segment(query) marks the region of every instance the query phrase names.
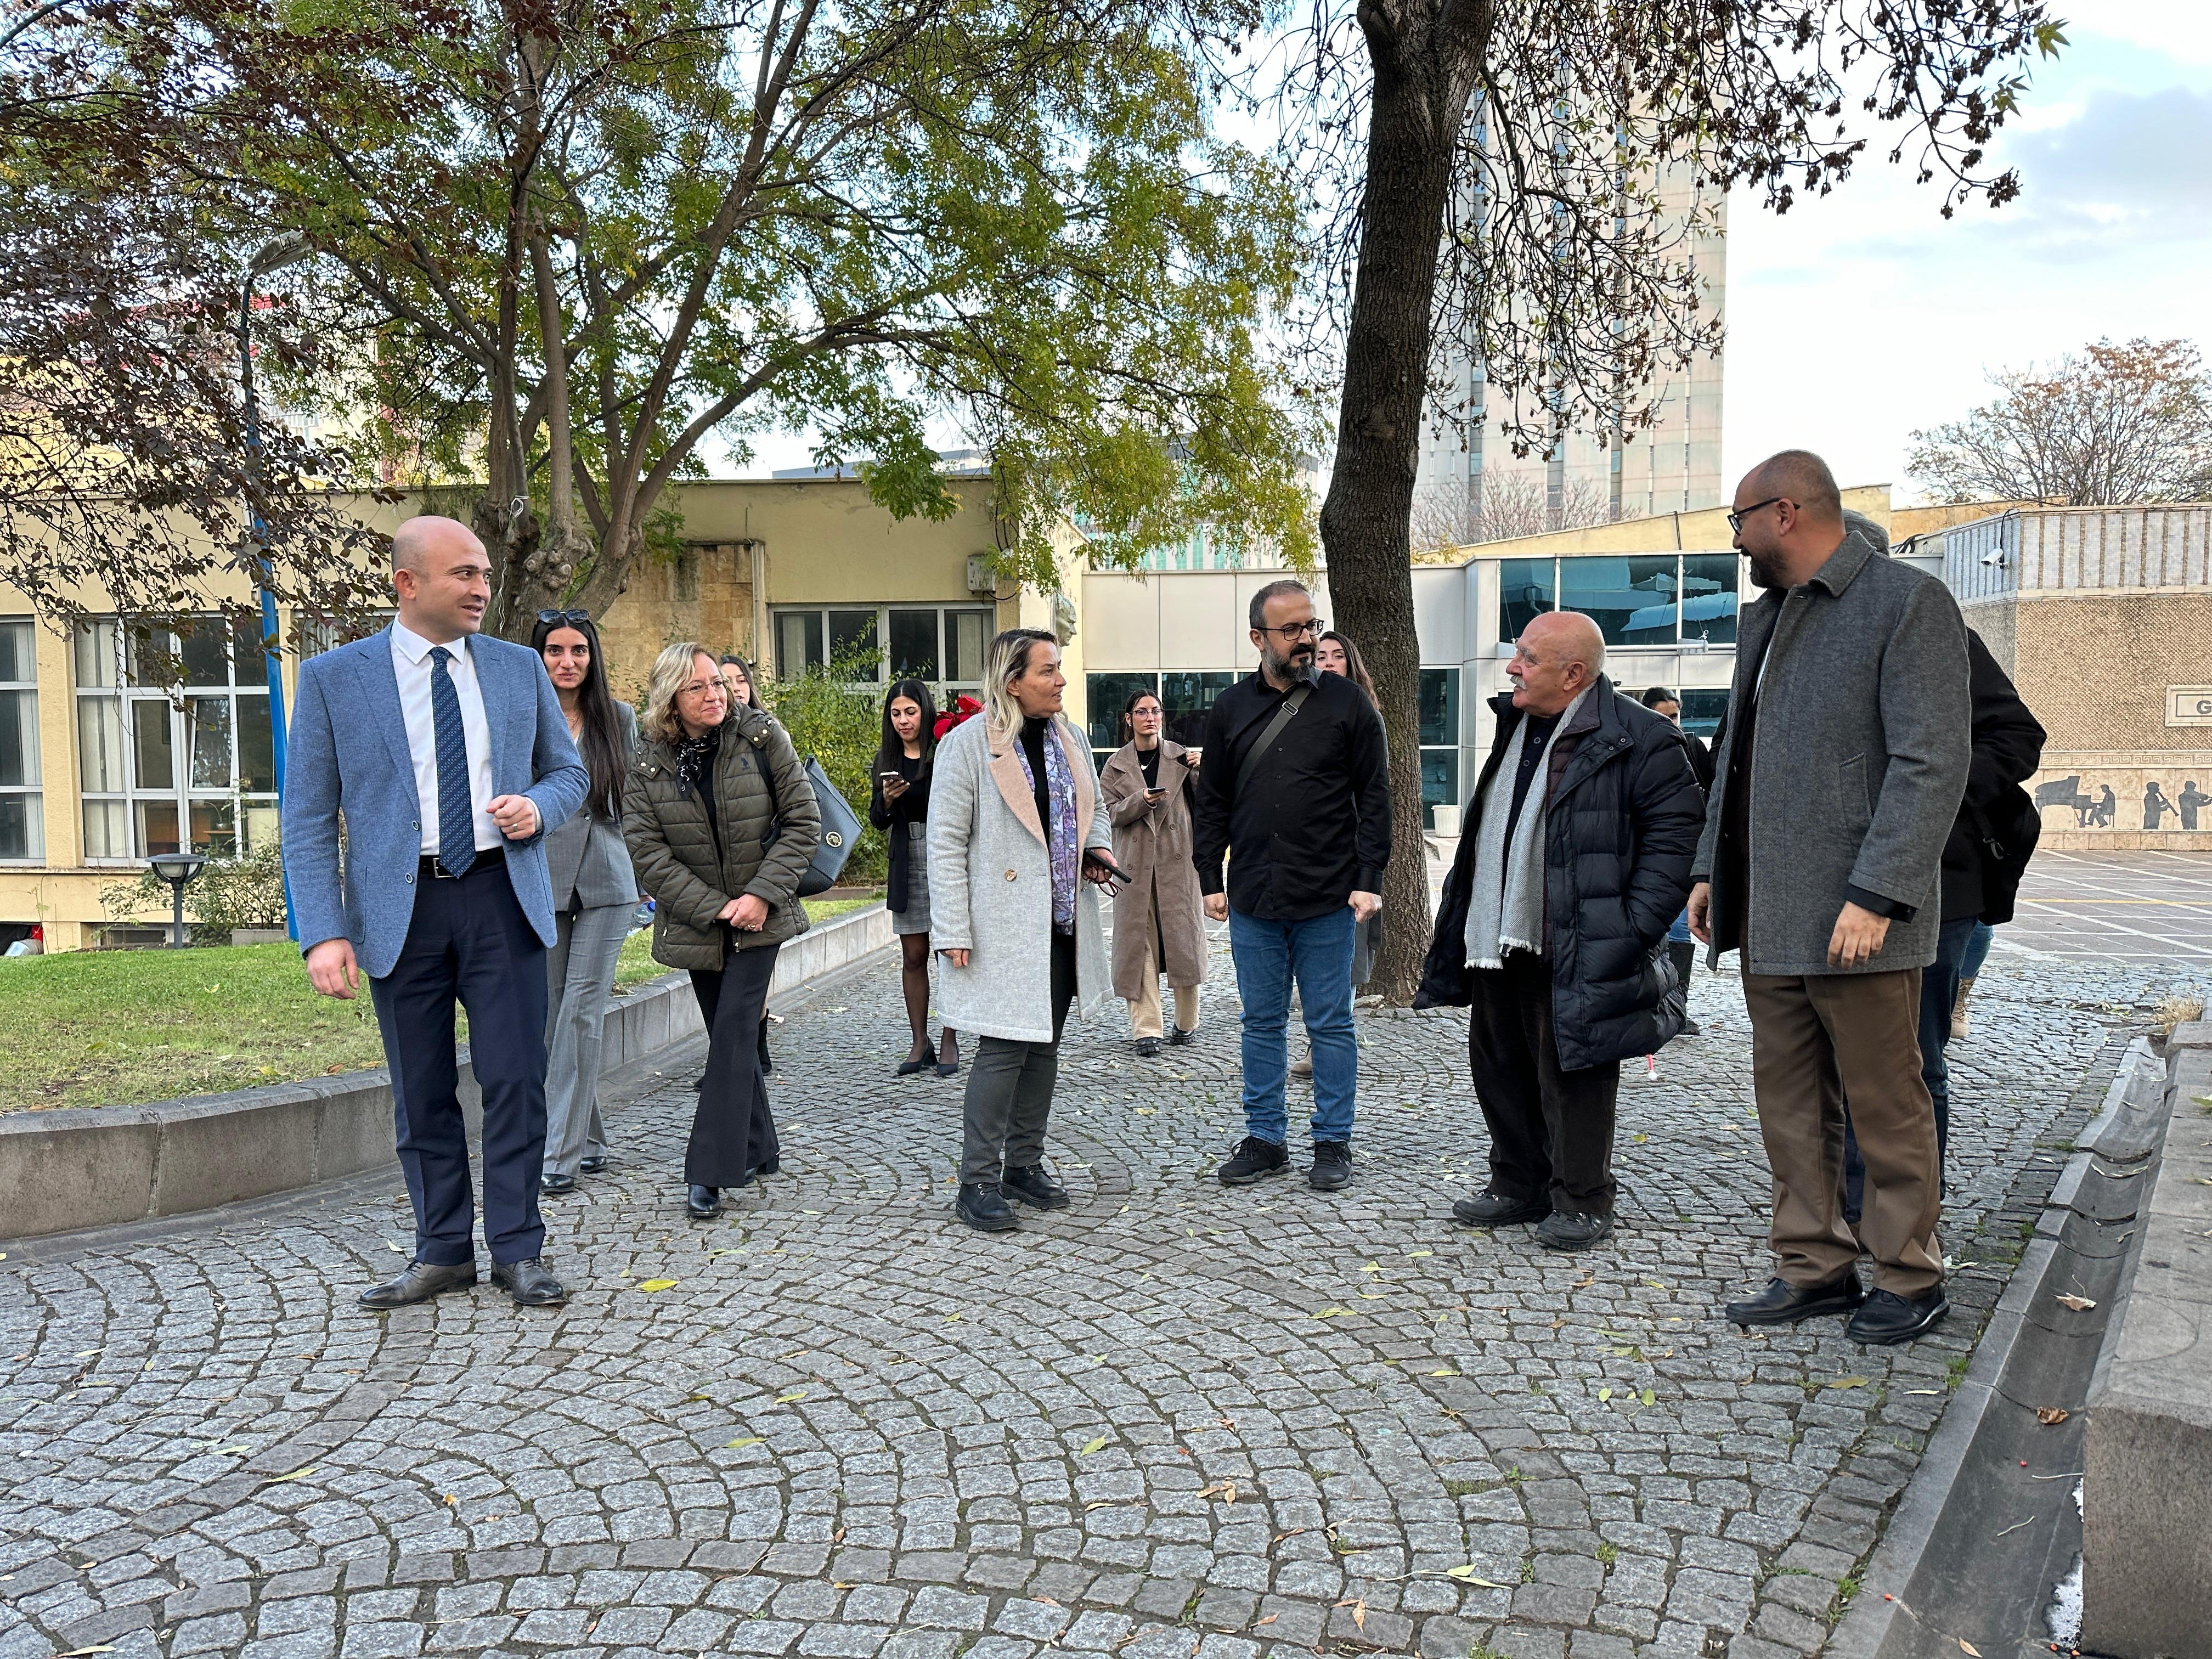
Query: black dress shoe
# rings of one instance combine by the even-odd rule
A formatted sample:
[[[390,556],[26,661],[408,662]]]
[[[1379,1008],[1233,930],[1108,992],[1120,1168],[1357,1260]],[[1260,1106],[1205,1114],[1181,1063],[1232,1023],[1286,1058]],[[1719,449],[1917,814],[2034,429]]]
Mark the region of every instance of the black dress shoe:
[[[1170,1046],[1184,1046],[1194,1042],[1198,1033],[1196,1027],[1187,1030],[1178,1027],[1171,1027],[1166,1040]]]
[[[1018,1222],[996,1184],[961,1184],[956,1200],[956,1212],[961,1219],[974,1229],[988,1232],[1016,1229]]]
[[[573,1192],[577,1185],[577,1177],[571,1176],[549,1173],[542,1175],[540,1179],[541,1193],[549,1195],[559,1195]]]
[[[1006,1167],[1000,1185],[1002,1193],[1039,1209],[1052,1210],[1069,1207],[1071,1198],[1066,1189],[1052,1180],[1041,1165]]]
[[[909,1076],[931,1068],[935,1063],[933,1055],[927,1054],[918,1059],[908,1059],[898,1064],[895,1074],[901,1077]]]
[[[1455,1201],[1452,1208],[1455,1219],[1468,1226],[1497,1227],[1541,1221],[1552,1212],[1548,1200],[1540,1196],[1531,1199],[1510,1198],[1487,1189],[1471,1197]]]
[[[1892,1346],[1909,1341],[1933,1328],[1948,1315],[1948,1304],[1940,1285],[1917,1297],[1909,1298],[1878,1288],[1869,1295],[1846,1326],[1845,1335],[1850,1340],[1868,1346]]]
[[[585,1175],[597,1175],[605,1173],[608,1166],[608,1159],[604,1156],[587,1156],[580,1161],[579,1172]]]
[[[1831,1314],[1852,1312],[1866,1299],[1855,1270],[1847,1269],[1842,1276],[1824,1285],[1798,1286],[1778,1276],[1756,1297],[1726,1305],[1724,1318],[1738,1326],[1794,1324],[1805,1319]]]
[[[361,1306],[374,1310],[389,1310],[426,1301],[447,1291],[471,1287],[478,1282],[478,1270],[474,1259],[463,1263],[445,1265],[411,1261],[398,1276],[361,1294],[358,1301]]]
[[[1140,1057],[1151,1058],[1158,1056],[1161,1049],[1161,1040],[1157,1037],[1147,1036],[1137,1039],[1134,1043],[1134,1051]]]
[[[565,1303],[569,1295],[566,1288],[550,1271],[541,1258],[531,1258],[508,1264],[495,1264],[489,1272],[493,1285],[507,1291],[518,1307],[550,1307]]]
[[[694,1183],[688,1186],[686,1205],[689,1215],[695,1219],[711,1219],[718,1215],[721,1209],[718,1189],[714,1187]]]
[[[1538,1224],[1534,1233],[1537,1243],[1544,1249],[1559,1251],[1573,1251],[1590,1248],[1610,1237],[1615,1227],[1612,1216],[1554,1212]]]

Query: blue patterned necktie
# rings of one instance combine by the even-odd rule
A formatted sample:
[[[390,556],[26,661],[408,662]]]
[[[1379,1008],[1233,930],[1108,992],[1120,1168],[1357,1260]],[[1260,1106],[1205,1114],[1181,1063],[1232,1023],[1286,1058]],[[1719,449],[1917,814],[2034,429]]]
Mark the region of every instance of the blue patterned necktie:
[[[457,693],[447,668],[452,655],[445,647],[435,647],[428,653],[432,661],[431,683],[439,804],[438,864],[450,876],[464,875],[475,860],[473,810],[464,726]]]

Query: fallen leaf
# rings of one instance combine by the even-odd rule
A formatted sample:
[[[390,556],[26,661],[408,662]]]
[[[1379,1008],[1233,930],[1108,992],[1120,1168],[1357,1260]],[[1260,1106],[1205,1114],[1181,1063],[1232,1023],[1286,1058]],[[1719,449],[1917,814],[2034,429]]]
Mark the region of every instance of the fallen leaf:
[[[2063,1408],[2047,1407],[2037,1409],[2035,1413],[2038,1422],[2044,1425],[2055,1425],[2067,1420],[2070,1414],[2069,1411]]]
[[[2072,1310],[2081,1311],[2091,1309],[2097,1305],[2095,1300],[2072,1294],[2062,1294],[2055,1298],[2058,1303]]]
[[[655,1292],[673,1287],[679,1282],[672,1279],[656,1279],[641,1281],[636,1287],[642,1291]]]
[[[1938,1389],[1910,1389],[1903,1391],[1907,1395],[1927,1396],[1940,1396],[1942,1391]]]
[[[1354,1316],[1352,1310],[1346,1310],[1340,1307],[1329,1306],[1310,1316],[1317,1319],[1325,1319],[1345,1316]]]
[[[1089,1456],[1103,1449],[1108,1443],[1107,1437],[1103,1436],[1094,1439],[1081,1449],[1079,1455]]]
[[[805,1395],[805,1389],[793,1389],[776,1397],[774,1403],[779,1405],[793,1403],[804,1399]]]
[[[1371,1261],[1363,1266],[1361,1272],[1373,1273],[1378,1273],[1382,1271],[1377,1261]]]
[[[81,1659],[82,1656],[111,1653],[116,1650],[112,1645],[100,1644],[78,1648],[61,1656],[59,1659]]]
[[[1650,1407],[1656,1404],[1656,1394],[1654,1390],[1650,1389],[1644,1389],[1639,1396],[1643,1406]]]
[[[1959,1647],[1964,1654],[1972,1656],[1972,1659],[1980,1659],[1979,1651],[1964,1638],[1957,1638]]]
[[[1434,1252],[1428,1249],[1417,1249],[1404,1253],[1408,1259],[1418,1259],[1433,1256]]]
[[[1600,1389],[1598,1395],[1600,1403],[1605,1403],[1613,1397],[1613,1390],[1609,1387]]]
[[[1446,1570],[1446,1576],[1455,1580],[1485,1588],[1507,1589],[1506,1585],[1479,1576],[1474,1564]]]
[[[1279,1615],[1271,1614],[1259,1620],[1252,1628],[1258,1628],[1271,1625],[1277,1621]]]
[[[274,1484],[302,1479],[315,1473],[315,1466],[304,1466],[289,1472],[270,1478],[262,1484]]]
[[[733,1439],[725,1444],[725,1449],[742,1449],[763,1443],[764,1437],[756,1436]]]
[[[1825,1386],[1832,1389],[1845,1389],[1869,1386],[1869,1378],[1857,1376],[1848,1376],[1830,1380]]]
[[[1428,1375],[1433,1377],[1449,1377],[1462,1375],[1456,1370],[1449,1367],[1443,1367],[1431,1370]]]

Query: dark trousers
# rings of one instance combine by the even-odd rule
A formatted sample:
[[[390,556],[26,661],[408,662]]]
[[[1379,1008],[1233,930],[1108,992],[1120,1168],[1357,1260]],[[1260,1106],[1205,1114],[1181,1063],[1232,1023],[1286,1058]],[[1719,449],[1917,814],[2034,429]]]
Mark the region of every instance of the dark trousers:
[[[416,1259],[438,1266],[472,1261],[474,1207],[465,1127],[459,1100],[454,1012],[457,999],[469,1016],[472,1066],[483,1098],[483,1231],[495,1264],[507,1264],[540,1256],[544,1239],[537,1197],[546,1131],[544,1037],[548,1006],[546,948],[520,908],[502,858],[483,857],[459,879],[420,875],[407,940],[391,973],[370,983],[392,1084],[397,1149],[416,1218]]]
[[[1474,969],[1468,1043],[1473,1084],[1490,1133],[1491,1192],[1517,1200],[1547,1195],[1555,1212],[1607,1217],[1613,1212],[1615,1185],[1610,1169],[1619,1075],[1618,1062],[1566,1072],[1559,1066],[1552,1013],[1552,975],[1545,959],[1527,951],[1508,951],[1503,969]]]
[[[1949,1039],[1951,1018],[1963,975],[1965,960],[1979,922],[1972,915],[1942,924],[1935,963],[1923,971],[1918,1009],[1917,1042],[1923,1079],[1932,1100],[1937,1139],[1939,1181],[1948,1152],[1948,1071],[1944,1051]],[[1865,1169],[1847,1105],[1845,1115],[1844,1167],[1846,1219],[1856,1224],[1862,1213]]]
[[[692,970],[691,981],[709,1036],[709,1055],[686,1154],[685,1182],[719,1188],[744,1186],[760,1169],[772,1169],[780,1162],[780,1149],[761,1064],[767,998],[780,945],[728,951],[722,970]]]
[[[998,1183],[1006,1167],[1029,1168],[1041,1163],[1052,1096],[1056,1081],[1058,1042],[1076,987],[1075,941],[1054,930],[1051,939],[1050,985],[1054,1036],[1050,1043],[979,1036],[964,1098],[961,1182],[970,1185]]]

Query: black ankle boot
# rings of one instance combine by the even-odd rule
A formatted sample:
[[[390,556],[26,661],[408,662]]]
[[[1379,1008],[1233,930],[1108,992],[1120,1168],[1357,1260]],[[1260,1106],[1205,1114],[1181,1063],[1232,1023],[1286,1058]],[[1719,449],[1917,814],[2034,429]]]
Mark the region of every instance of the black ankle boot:
[[[688,1186],[687,1194],[687,1210],[691,1218],[697,1219],[712,1219],[721,1212],[718,1188],[709,1186],[694,1183]]]
[[[1001,1193],[1040,1209],[1053,1210],[1068,1207],[1072,1200],[1064,1188],[1054,1182],[1041,1165],[1021,1167],[1008,1165],[1002,1173]]]
[[[988,1231],[1013,1230],[1019,1224],[996,1184],[961,1184],[956,1201],[956,1212],[963,1221],[976,1230]]]

